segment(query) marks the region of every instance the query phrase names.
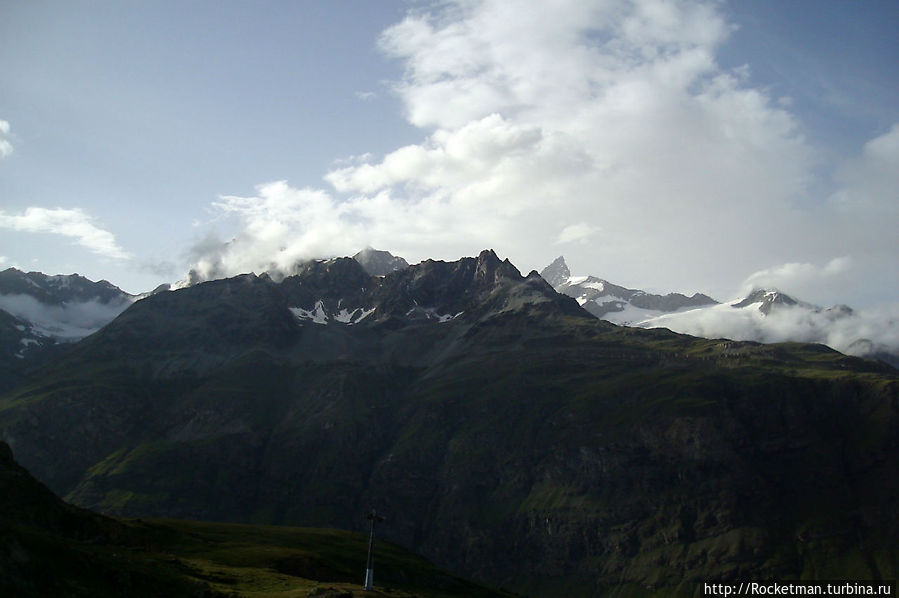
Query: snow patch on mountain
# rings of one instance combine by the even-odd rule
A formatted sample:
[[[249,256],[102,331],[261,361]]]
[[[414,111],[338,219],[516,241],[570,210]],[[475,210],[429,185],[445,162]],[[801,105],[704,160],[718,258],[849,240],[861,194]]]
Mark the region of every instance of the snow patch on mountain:
[[[439,323],[446,323],[462,315],[465,311],[461,311],[454,314],[450,313],[441,314],[437,308],[421,306],[416,302],[405,314],[406,317],[413,320],[434,320]]]
[[[22,347],[19,351],[14,354],[15,357],[19,359],[24,359],[29,348],[36,346],[40,346],[43,344],[41,340],[34,338],[22,337],[19,342]]]
[[[293,307],[289,308],[290,312],[300,321],[309,321],[315,324],[325,325],[334,322],[350,325],[358,323],[366,318],[374,312],[374,308],[367,309],[362,307],[350,309],[341,307],[342,299],[338,301],[338,309],[332,311],[327,308],[324,300],[320,299],[314,303],[311,309],[307,309],[299,307]]]
[[[373,308],[369,309],[359,308],[352,309],[354,310],[341,309],[339,313],[332,317],[333,319],[339,322],[349,324],[357,323],[372,314],[376,310]]]
[[[314,305],[313,309],[309,310],[297,307],[289,308],[291,312],[296,317],[301,320],[310,320],[316,324],[327,324],[329,319],[324,310],[323,303],[320,299]]]

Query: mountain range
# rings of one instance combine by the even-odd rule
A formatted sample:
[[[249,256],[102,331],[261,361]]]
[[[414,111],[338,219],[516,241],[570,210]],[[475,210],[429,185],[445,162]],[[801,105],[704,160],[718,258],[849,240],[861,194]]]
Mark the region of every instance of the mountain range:
[[[133,303],[108,324],[52,357],[21,369],[17,382],[0,395],[0,435],[24,466],[68,502],[106,514],[324,527],[365,531],[359,515],[372,507],[388,515],[383,536],[457,573],[533,596],[694,595],[702,580],[817,578],[894,578],[899,567],[899,522],[894,507],[899,495],[899,374],[887,365],[840,354],[821,345],[756,343],[691,337],[666,330],[622,327],[598,319],[535,272],[526,275],[488,250],[454,262],[428,261],[373,275],[357,259],[312,260],[285,278],[250,274],[155,293]]]
[[[77,341],[95,332],[107,324],[134,302],[152,294],[190,286],[190,278],[174,284],[161,285],[149,293],[131,295],[105,280],[95,282],[77,274],[63,275],[48,275],[38,272],[23,272],[13,267],[0,272],[0,363],[15,360],[36,360],[41,353],[56,345]],[[405,259],[368,247],[352,256],[370,274],[378,277],[409,266]]]
[[[698,293],[688,297],[678,293],[671,293],[663,296],[626,288],[611,283],[603,279],[592,276],[580,276],[572,277],[563,256],[561,256],[541,271],[541,276],[551,284],[557,292],[576,298],[579,304],[596,317],[618,324],[631,325],[653,316],[685,309],[717,304],[715,300],[705,295]]]
[[[572,276],[564,257],[560,256],[539,273],[559,293],[575,298],[585,310],[597,317],[616,324],[646,328],[663,328],[700,337],[766,342],[819,342],[850,355],[879,359],[899,368],[899,347],[877,339],[877,331],[894,329],[898,324],[863,317],[845,304],[822,308],[794,298],[776,289],[753,289],[745,297],[722,303],[700,292],[687,297],[679,293],[660,295],[623,287],[594,276]],[[6,379],[13,380],[22,360],[36,362],[57,353],[68,343],[79,340],[101,328],[136,300],[155,293],[182,288],[197,283],[190,278],[172,285],[163,285],[148,294],[130,295],[106,281],[94,282],[76,274],[50,276],[37,272],[26,273],[10,268],[0,273],[0,372],[7,372]],[[369,275],[380,277],[410,267],[407,261],[388,252],[367,247],[353,256]],[[292,274],[298,274],[314,261],[295,265]],[[274,280],[282,280],[283,273],[265,272]],[[896,334],[884,334],[889,339]]]
[[[678,293],[671,293],[663,296],[622,287],[593,276],[572,276],[563,257],[558,258],[540,273],[558,292],[575,298],[582,307],[597,317],[617,324],[645,328],[665,328],[678,332],[711,339],[717,338],[761,342],[813,342],[827,345],[846,354],[877,359],[899,368],[899,324],[889,317],[862,314],[845,305],[823,308],[794,298],[776,289],[755,288],[749,291],[745,297],[721,303],[704,294],[696,293],[689,297]]]

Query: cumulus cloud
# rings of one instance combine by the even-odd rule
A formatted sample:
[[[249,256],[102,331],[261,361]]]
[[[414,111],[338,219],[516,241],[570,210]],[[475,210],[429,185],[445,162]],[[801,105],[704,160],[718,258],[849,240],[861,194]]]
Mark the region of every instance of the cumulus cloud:
[[[35,233],[50,233],[74,238],[76,243],[99,255],[119,259],[131,259],[131,255],[119,246],[113,234],[96,226],[90,216],[80,209],[28,207],[22,214],[7,214],[0,209],[0,227],[16,231]]]
[[[721,295],[740,284],[739,275],[781,262],[820,263],[836,256],[852,256],[851,274],[836,274],[855,281],[896,258],[896,235],[887,230],[895,220],[897,127],[867,144],[859,156],[835,173],[840,191],[831,198],[808,198],[815,178],[832,168],[805,139],[790,105],[749,84],[751,65],[728,70],[715,57],[735,26],[724,19],[719,2],[644,0],[538,0],[518,5],[503,0],[451,0],[412,10],[402,21],[384,31],[379,42],[382,51],[405,65],[404,76],[392,86],[409,122],[421,130],[422,140],[379,156],[365,154],[335,166],[325,177],[332,190],[297,189],[284,182],[260,186],[255,197],[222,197],[214,207],[237,218],[244,228],[229,241],[197,258],[198,271],[236,273],[251,269],[286,268],[298,258],[351,253],[366,245],[389,249],[414,261],[425,257],[454,258],[492,246],[526,270],[544,265],[555,243],[569,243],[577,252],[573,264],[628,286],[672,288]],[[770,280],[786,279],[789,270],[767,272]]]
[[[583,222],[569,225],[562,229],[556,241],[556,244],[564,244],[574,242],[585,242],[596,233],[602,229]]]
[[[543,264],[545,248],[559,242],[584,239],[580,261],[613,265],[603,275],[633,280],[634,269],[644,269],[644,279],[664,286],[690,269],[710,270],[708,278],[733,276],[734,264],[706,258],[725,244],[744,272],[781,240],[808,228],[806,215],[793,207],[803,192],[815,157],[791,114],[761,90],[745,86],[746,69],[729,72],[717,65],[714,55],[731,30],[712,2],[535,2],[522,6],[488,0],[442,3],[438,9],[414,12],[382,34],[381,49],[406,64],[405,77],[394,86],[410,122],[428,132],[424,140],[375,159],[333,170],[325,177],[339,193],[381,197],[380,204],[401,204],[400,216],[438,219],[443,227],[460,222],[458,233],[472,240],[467,253],[489,245],[502,247],[526,268]],[[598,223],[604,234],[590,239],[582,225],[570,228],[572,220]],[[772,240],[749,251],[761,236]]]
[[[10,131],[10,125],[7,121],[0,119],[0,159],[7,157],[13,152],[13,147],[8,138]]]
[[[289,272],[298,261],[350,251],[359,245],[361,238],[361,224],[353,221],[353,215],[325,191],[313,189],[294,189],[282,180],[257,186],[253,197],[221,196],[212,206],[221,213],[236,218],[240,232],[229,241],[223,243],[211,234],[192,247],[193,282],[248,272]]]
[[[235,219],[237,232],[229,241],[223,241],[215,234],[206,235],[189,252],[192,265],[190,283],[248,272],[267,272],[285,275],[292,272],[297,263],[310,259],[338,255],[351,255],[364,246],[388,247],[404,256],[415,256],[415,248],[439,245],[458,255],[482,241],[471,242],[472,237],[483,239],[500,236],[484,229],[501,226],[506,223],[501,214],[490,214],[484,209],[481,220],[472,216],[482,208],[470,200],[466,209],[446,210],[446,196],[439,192],[418,202],[399,201],[386,190],[339,200],[324,190],[294,188],[282,181],[257,186],[255,195],[250,197],[222,196],[212,205],[217,212]],[[481,191],[474,188],[468,191],[473,195]],[[428,257],[446,257],[429,253]]]
[[[473,186],[494,187],[505,183],[504,177],[513,173],[517,175],[522,168],[521,160],[539,152],[543,136],[537,127],[519,126],[506,120],[498,114],[491,114],[454,131],[438,130],[423,144],[406,146],[388,154],[380,163],[366,163],[336,170],[327,174],[326,178],[338,191],[370,193],[398,185],[412,186],[411,192],[419,191],[423,193],[436,190],[458,193],[471,199],[479,193]]]

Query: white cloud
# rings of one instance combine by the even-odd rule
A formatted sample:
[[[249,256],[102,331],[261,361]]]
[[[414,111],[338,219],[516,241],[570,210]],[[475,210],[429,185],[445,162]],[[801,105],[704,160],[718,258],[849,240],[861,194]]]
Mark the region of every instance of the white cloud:
[[[0,159],[7,157],[13,152],[13,147],[7,138],[10,132],[10,125],[7,121],[0,119]]]
[[[251,197],[223,196],[212,205],[222,213],[236,218],[241,231],[227,244],[209,236],[193,248],[194,274],[201,280],[255,271],[289,271],[298,261],[339,253],[343,254],[361,246],[361,226],[353,221],[345,206],[341,206],[323,190],[290,188],[284,180],[256,186],[257,195]]]
[[[660,316],[639,324],[643,327],[663,327],[680,333],[709,338],[725,338],[735,340],[763,342],[808,342],[824,344],[844,353],[866,357],[873,352],[886,351],[899,358],[899,304],[891,304],[850,312],[838,310],[816,310],[799,306],[781,306],[765,315],[753,307],[739,309],[727,304]]]
[[[849,256],[843,256],[831,260],[823,266],[819,266],[809,263],[788,263],[758,271],[749,276],[743,283],[740,296],[745,296],[755,289],[777,289],[800,298],[822,295],[825,288],[836,286],[841,287],[847,284],[853,261]]]
[[[899,202],[896,197],[899,186],[899,122],[888,131],[868,141],[859,155],[843,163],[836,171],[835,177],[840,186],[827,203],[828,222],[826,227],[822,227],[820,237],[835,252],[852,254],[858,276],[854,282],[855,286],[871,298],[871,302],[888,302],[895,299],[899,283],[899,269],[895,266],[899,251],[899,235],[896,230],[896,224],[899,220]]]
[[[557,243],[570,243],[573,265],[625,285],[705,292],[720,296],[738,286],[740,273],[757,271],[769,264],[825,262],[835,256],[852,256],[852,269],[829,277],[827,284],[805,281],[807,289],[831,289],[839,279],[856,289],[897,256],[895,230],[896,148],[897,128],[869,143],[859,157],[836,173],[841,190],[829,201],[807,197],[817,178],[831,176],[820,152],[808,144],[789,103],[749,84],[751,65],[729,70],[721,67],[715,57],[733,29],[715,1],[617,0],[535,0],[524,4],[497,0],[456,0],[416,9],[380,37],[381,50],[405,64],[404,77],[393,86],[409,121],[422,130],[422,140],[379,156],[363,155],[338,164],[325,177],[334,191],[262,186],[254,198],[221,198],[216,207],[236,216],[246,227],[226,248],[212,253],[227,272],[287,266],[298,257],[352,252],[366,245],[389,249],[413,261],[424,257],[455,258],[493,246],[524,270],[541,267],[552,257],[545,252]],[[786,279],[789,270],[767,272],[768,278]]]
[[[836,173],[836,178],[842,185],[841,189],[831,197],[831,201],[844,217],[871,218],[881,222],[884,217],[899,217],[899,204],[896,200],[896,190],[899,186],[899,123],[895,123],[887,133],[867,141],[860,156],[845,162]],[[869,226],[873,222],[866,222]]]
[[[406,186],[405,194],[420,198],[437,190],[451,198],[453,204],[498,200],[497,191],[525,190],[521,184],[524,180],[539,184],[536,175],[550,174],[546,170],[559,167],[561,152],[536,127],[516,125],[494,113],[453,131],[439,129],[420,145],[409,145],[390,153],[379,163],[368,162],[336,170],[327,174],[326,178],[338,191],[346,193],[358,192],[370,194],[395,186]],[[527,199],[518,196],[508,207]],[[536,158],[544,158],[537,164]]]
[[[745,69],[727,73],[716,64],[714,54],[731,29],[711,2],[531,2],[526,6],[490,1],[443,3],[444,10],[413,13],[383,34],[380,45],[389,54],[404,61],[407,75],[395,86],[411,123],[431,131],[423,142],[398,149],[380,159],[336,169],[325,177],[339,193],[380,194],[383,214],[436,218],[435,228],[461,223],[457,232],[473,240],[469,252],[488,246],[501,246],[524,267],[537,267],[545,261],[544,249],[559,241],[582,239],[580,260],[618,266],[604,275],[632,274],[637,262],[654,284],[669,285],[687,269],[706,269],[710,279],[733,276],[734,264],[706,258],[727,245],[739,271],[758,267],[758,259],[773,261],[783,245],[776,241],[748,251],[759,237],[784,239],[807,228],[807,215],[792,207],[805,190],[814,155],[801,136],[795,119],[763,91],[745,87]],[[574,235],[586,229],[569,227],[572,221],[601,223],[603,236]],[[387,200],[403,207],[395,211],[384,207]]]
[[[562,244],[574,242],[585,242],[596,233],[602,229],[583,222],[582,222],[580,223],[572,224],[565,227],[560,233],[555,244]]]
[[[99,255],[119,259],[130,259],[132,256],[118,245],[113,234],[94,225],[92,218],[80,209],[28,207],[22,214],[7,214],[0,209],[0,227],[22,232],[55,234],[74,238],[76,243]]]

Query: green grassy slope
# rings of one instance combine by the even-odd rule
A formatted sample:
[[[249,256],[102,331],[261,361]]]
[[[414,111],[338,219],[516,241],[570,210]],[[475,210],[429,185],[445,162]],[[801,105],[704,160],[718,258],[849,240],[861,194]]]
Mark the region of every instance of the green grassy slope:
[[[124,596],[296,598],[310,596],[360,596],[367,548],[365,535],[336,530],[259,526],[174,520],[116,520],[65,504],[13,461],[7,444],[0,445],[0,595],[22,598],[54,596],[103,598]],[[365,596],[425,597],[446,598],[457,596],[500,597],[507,594],[491,591],[441,571],[422,558],[389,543],[375,541],[376,589]]]

